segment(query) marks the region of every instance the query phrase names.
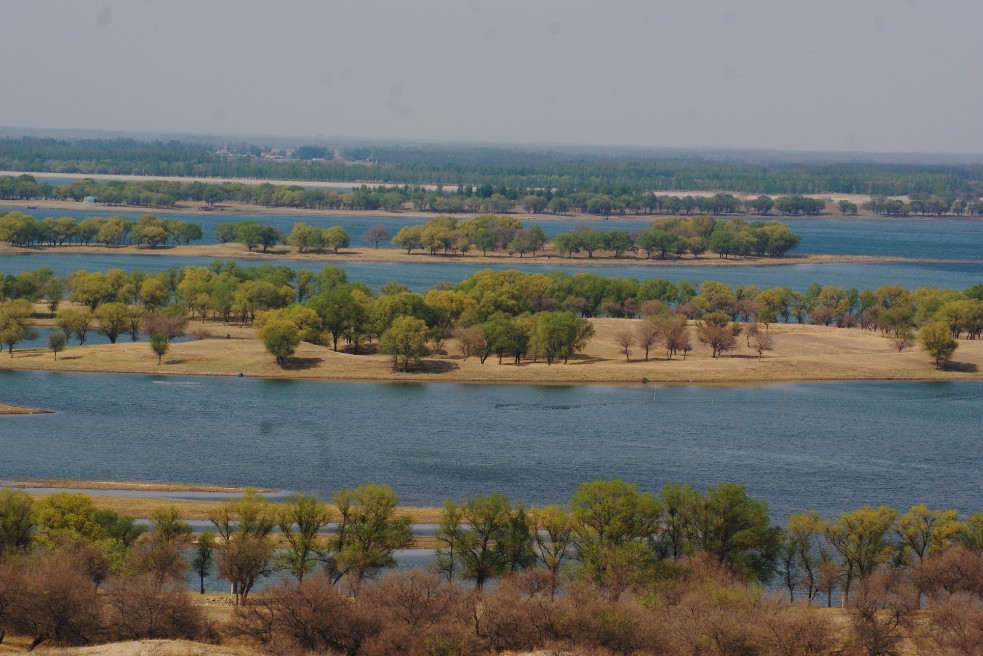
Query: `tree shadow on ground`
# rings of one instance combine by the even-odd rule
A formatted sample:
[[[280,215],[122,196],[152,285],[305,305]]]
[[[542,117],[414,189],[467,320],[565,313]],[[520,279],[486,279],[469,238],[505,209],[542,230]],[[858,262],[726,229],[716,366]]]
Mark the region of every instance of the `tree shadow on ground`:
[[[323,361],[323,359],[318,357],[290,357],[282,368],[285,370],[291,370],[295,371],[313,369],[320,365]]]
[[[457,363],[440,360],[422,360],[411,368],[411,372],[437,374],[445,374],[460,368]]]
[[[959,362],[950,362],[942,367],[944,370],[960,372],[961,373],[977,373],[979,369],[977,365],[973,363]]]

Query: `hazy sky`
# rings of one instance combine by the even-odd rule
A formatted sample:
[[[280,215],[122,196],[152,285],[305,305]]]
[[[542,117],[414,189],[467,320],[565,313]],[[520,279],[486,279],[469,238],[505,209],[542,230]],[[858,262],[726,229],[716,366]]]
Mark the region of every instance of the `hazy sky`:
[[[0,67],[0,125],[22,127],[359,137],[453,141],[869,151],[983,152],[983,2],[979,0],[605,0],[344,1],[168,0],[164,1],[4,0],[2,10],[4,66]]]

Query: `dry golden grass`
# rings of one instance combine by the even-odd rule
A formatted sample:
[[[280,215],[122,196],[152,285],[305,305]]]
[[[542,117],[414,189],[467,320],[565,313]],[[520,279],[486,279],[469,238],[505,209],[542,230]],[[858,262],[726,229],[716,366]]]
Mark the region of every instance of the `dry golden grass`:
[[[0,403],[0,415],[14,415],[37,414],[42,414],[48,411],[38,409],[9,405]]]
[[[15,349],[13,358],[0,357],[0,369],[18,369],[89,372],[234,376],[355,381],[419,381],[546,384],[580,384],[585,383],[636,384],[645,379],[653,383],[684,384],[761,384],[787,382],[853,380],[983,380],[983,340],[960,340],[950,368],[938,372],[927,355],[915,348],[899,353],[890,339],[868,331],[796,324],[772,324],[769,329],[774,339],[774,349],[759,359],[740,336],[738,349],[712,360],[709,348],[697,342],[694,327],[689,328],[694,349],[685,360],[678,356],[668,361],[661,350],[653,350],[647,363],[636,347],[628,363],[614,341],[617,331],[634,331],[639,320],[594,319],[596,335],[583,353],[571,358],[568,364],[536,362],[498,364],[493,356],[482,365],[477,358],[462,359],[453,340],[447,343],[446,352],[422,361],[416,371],[406,374],[394,372],[389,356],[333,352],[330,348],[303,343],[284,370],[278,367],[249,328],[213,323],[204,324],[209,333],[230,337],[172,344],[161,365],[146,343],[120,342],[114,345],[70,346],[55,360],[48,349]]]

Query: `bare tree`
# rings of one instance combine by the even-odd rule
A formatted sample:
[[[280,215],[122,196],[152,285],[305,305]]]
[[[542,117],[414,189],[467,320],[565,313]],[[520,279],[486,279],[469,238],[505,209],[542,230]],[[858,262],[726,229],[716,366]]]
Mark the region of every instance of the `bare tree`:
[[[635,337],[631,332],[624,330],[615,334],[615,342],[619,347],[621,352],[625,354],[627,362],[630,362],[630,358],[631,350],[635,343]]]

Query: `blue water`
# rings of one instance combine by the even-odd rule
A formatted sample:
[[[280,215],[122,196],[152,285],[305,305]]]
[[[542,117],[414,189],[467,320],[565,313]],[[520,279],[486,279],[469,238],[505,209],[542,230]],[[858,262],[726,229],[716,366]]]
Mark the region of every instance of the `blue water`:
[[[349,383],[201,377],[168,377],[0,371],[0,396],[5,402],[54,410],[50,415],[0,417],[0,479],[16,477],[176,481],[300,490],[327,497],[333,490],[372,481],[390,483],[407,505],[439,505],[444,499],[499,492],[530,504],[563,503],[581,481],[621,477],[655,491],[669,480],[704,488],[726,480],[744,483],[752,495],[768,501],[773,519],[812,507],[827,516],[866,504],[888,504],[902,509],[918,502],[968,513],[983,510],[982,382],[855,382],[754,387],[550,386]]]
[[[334,261],[329,258],[319,262],[278,259],[236,259],[241,266],[256,266],[266,263],[300,269],[318,270],[321,266],[336,265],[346,270],[351,281],[363,282],[377,289],[387,282],[397,280],[407,285],[414,291],[423,292],[442,281],[457,283],[480,269],[515,269],[527,272],[564,271],[572,273],[588,271],[607,277],[628,277],[640,280],[663,278],[676,282],[686,280],[698,284],[707,279],[734,285],[755,285],[762,288],[787,286],[802,292],[812,283],[870,290],[886,284],[898,284],[907,288],[930,287],[963,289],[983,281],[983,262],[852,263],[848,264],[804,264],[758,267],[745,266],[731,267],[695,266],[619,265],[595,267],[529,263],[529,259],[513,259],[506,265],[493,266],[446,262],[439,257],[417,263],[367,263]],[[27,255],[0,255],[0,273],[13,274],[48,266],[61,276],[75,270],[103,271],[114,268],[132,271],[159,272],[183,266],[209,266],[213,258],[94,253],[64,253],[46,251]]]
[[[803,254],[842,254],[887,256],[922,259],[983,260],[983,219],[941,219],[921,220],[899,219],[838,219],[768,218],[782,221],[801,237],[800,246],[793,252]],[[197,223],[204,229],[204,238],[199,243],[206,244],[215,243],[215,226],[222,222],[253,220],[273,226],[288,234],[295,222],[304,222],[317,227],[340,225],[351,235],[353,248],[368,246],[361,237],[369,226],[382,223],[393,236],[403,226],[422,223],[425,219],[385,213],[373,216],[340,215],[330,216],[275,214],[261,212],[234,215],[215,213],[183,214],[149,210],[159,216]],[[69,216],[80,220],[94,216],[121,215],[135,220],[145,212],[120,211],[107,207],[96,210],[76,210],[18,209],[40,218],[48,216]],[[570,231],[585,222],[579,220],[524,220],[524,225],[540,225],[548,236]],[[601,230],[622,229],[632,233],[646,230],[650,221],[595,220],[589,224]]]

